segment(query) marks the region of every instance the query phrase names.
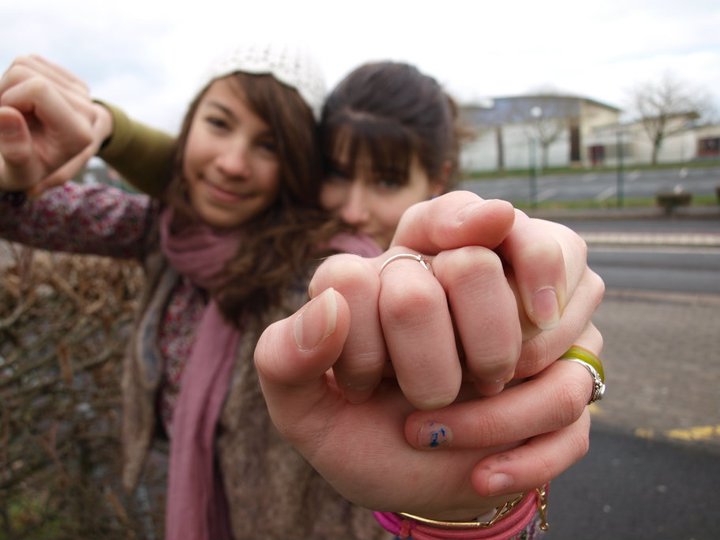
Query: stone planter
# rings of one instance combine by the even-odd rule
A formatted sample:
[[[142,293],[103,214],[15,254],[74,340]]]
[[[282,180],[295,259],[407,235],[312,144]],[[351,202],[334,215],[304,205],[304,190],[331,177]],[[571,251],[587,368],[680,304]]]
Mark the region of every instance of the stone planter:
[[[689,206],[692,199],[692,195],[690,192],[680,191],[668,191],[666,192],[658,192],[656,195],[656,201],[658,205],[663,208],[666,214],[670,214],[677,208],[681,206]]]

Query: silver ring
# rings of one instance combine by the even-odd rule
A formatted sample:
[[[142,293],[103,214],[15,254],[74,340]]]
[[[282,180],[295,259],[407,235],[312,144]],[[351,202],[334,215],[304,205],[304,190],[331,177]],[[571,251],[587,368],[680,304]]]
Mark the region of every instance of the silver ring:
[[[384,261],[380,269],[380,273],[392,262],[401,259],[412,259],[416,261],[422,265],[425,269],[432,272],[430,264],[423,256],[419,254],[402,253],[390,257]]]
[[[591,375],[593,378],[593,390],[588,405],[593,403],[602,399],[605,393],[606,387],[599,372],[589,363],[583,360],[576,358],[560,358],[563,360],[573,362],[583,366]]]

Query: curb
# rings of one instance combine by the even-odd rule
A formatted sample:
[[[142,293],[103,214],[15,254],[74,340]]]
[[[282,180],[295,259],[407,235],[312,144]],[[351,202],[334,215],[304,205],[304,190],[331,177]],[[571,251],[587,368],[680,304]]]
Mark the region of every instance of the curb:
[[[720,220],[720,205],[714,206],[681,207],[669,214],[656,207],[636,208],[575,209],[547,209],[523,210],[531,217],[550,220],[646,220],[654,220],[658,219],[670,221],[679,220]]]
[[[708,233],[630,233],[622,232],[618,233],[588,232],[577,232],[589,246],[602,245],[648,246],[715,248],[720,248],[720,234]]]

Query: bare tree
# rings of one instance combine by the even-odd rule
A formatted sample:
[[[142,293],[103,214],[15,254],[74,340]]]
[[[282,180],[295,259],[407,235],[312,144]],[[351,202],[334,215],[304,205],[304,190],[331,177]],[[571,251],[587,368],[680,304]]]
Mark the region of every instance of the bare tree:
[[[570,120],[578,115],[578,101],[576,97],[564,95],[559,93],[544,93],[517,97],[511,108],[511,117],[514,122],[524,124],[524,131],[530,141],[539,145],[541,153],[541,168],[547,168],[549,160],[549,148],[554,143],[568,130]]]
[[[532,112],[534,112],[531,124],[531,128],[537,141],[541,148],[541,165],[543,169],[548,167],[548,156],[549,148],[560,136],[567,128],[568,122],[566,117],[553,115],[549,116],[546,110],[539,107],[533,107]],[[556,115],[558,111],[554,111]]]
[[[691,88],[689,84],[681,81],[669,72],[657,81],[640,84],[631,93],[631,105],[652,145],[651,160],[652,165],[657,164],[659,152],[665,139],[671,136],[691,128],[698,119],[711,113],[712,107],[706,94]]]

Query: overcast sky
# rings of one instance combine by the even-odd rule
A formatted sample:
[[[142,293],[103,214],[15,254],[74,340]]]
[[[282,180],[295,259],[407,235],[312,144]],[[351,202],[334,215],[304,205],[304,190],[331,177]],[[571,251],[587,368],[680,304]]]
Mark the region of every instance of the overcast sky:
[[[4,70],[15,56],[35,52],[70,69],[88,82],[94,95],[120,105],[139,118],[170,130],[175,130],[209,60],[235,42],[259,37],[301,43],[315,53],[324,69],[330,87],[363,61],[385,59],[409,61],[438,79],[461,103],[547,89],[584,96],[620,107],[626,106],[628,93],[637,84],[660,79],[666,72],[720,101],[720,0],[543,0],[486,1],[360,0],[356,2],[339,0],[206,0],[192,1],[120,0],[112,3],[93,0],[27,0],[12,3],[3,0],[0,9],[0,67]]]

